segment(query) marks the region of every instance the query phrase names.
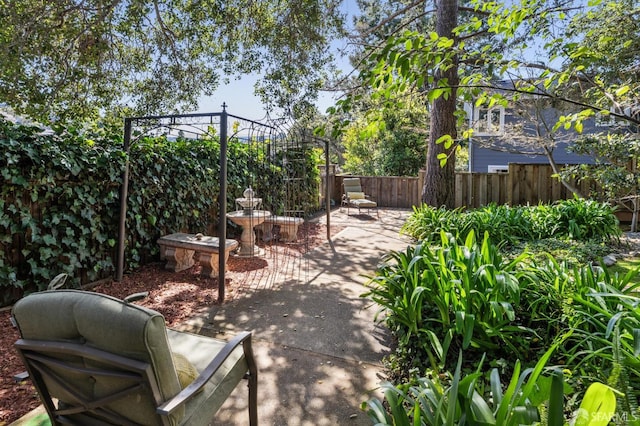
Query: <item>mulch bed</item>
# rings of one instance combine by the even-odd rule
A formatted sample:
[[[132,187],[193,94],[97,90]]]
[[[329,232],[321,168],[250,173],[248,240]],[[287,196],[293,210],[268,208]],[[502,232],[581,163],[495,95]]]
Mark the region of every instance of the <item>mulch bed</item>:
[[[169,327],[176,326],[198,313],[208,309],[217,304],[218,290],[217,279],[199,276],[200,269],[197,265],[185,271],[175,273],[164,269],[162,263],[155,263],[144,266],[133,272],[124,276],[121,282],[108,281],[95,286],[91,290],[122,298],[137,292],[149,291],[149,296],[136,302],[162,313]],[[285,265],[326,241],[326,225],[306,222],[299,230],[299,244],[276,244],[264,247],[266,251],[264,258],[229,258],[225,279],[225,301],[244,295],[257,280],[276,272]],[[13,327],[10,321],[10,308],[0,310],[0,325],[3,330],[0,334],[0,415],[0,426],[9,425],[41,404],[34,388],[28,380],[17,384],[13,377],[25,369],[13,345],[19,337],[17,329]],[[332,225],[330,234],[334,235],[344,228]]]

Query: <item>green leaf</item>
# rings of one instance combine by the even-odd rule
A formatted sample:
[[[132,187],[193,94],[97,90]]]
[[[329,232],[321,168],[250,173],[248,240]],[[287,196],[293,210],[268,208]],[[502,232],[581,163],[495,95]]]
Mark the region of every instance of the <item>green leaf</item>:
[[[444,354],[442,345],[440,340],[436,334],[431,330],[425,329],[421,329],[421,332],[427,335],[427,336],[432,348],[439,359],[443,359]]]
[[[554,368],[552,372],[552,377],[551,388],[549,398],[548,418],[547,422],[548,426],[563,426],[564,422],[564,391],[563,387],[564,381],[564,374],[562,370],[558,368]]]
[[[446,164],[448,160],[448,156],[446,154],[442,153],[441,153],[437,155],[437,159],[439,160],[440,167],[444,167]]]
[[[490,377],[490,383],[491,393],[495,406],[500,406],[502,402],[503,397],[501,381],[500,376],[498,369],[495,368],[491,370]]]
[[[392,416],[394,420],[394,424],[399,425],[409,425],[409,419],[407,414],[402,403],[404,399],[400,391],[396,388],[391,386],[386,388],[385,394],[385,398],[389,404]]]
[[[373,399],[365,403],[363,402],[361,406],[362,410],[366,411],[369,417],[377,424],[381,425],[386,424],[390,424],[391,420],[388,415],[381,401]]]
[[[492,425],[496,425],[495,418],[493,412],[482,396],[477,392],[473,390],[472,398],[470,404],[470,410],[473,418],[477,425],[482,425],[487,426]]]
[[[28,182],[24,177],[20,176],[15,176],[15,175],[11,177],[11,182],[16,185],[24,187],[25,185],[26,187]]]
[[[463,349],[467,349],[472,340],[475,323],[475,315],[464,311],[456,311],[456,330],[459,334],[463,336],[462,347]]]
[[[456,424],[456,408],[455,397],[458,393],[458,389],[460,382],[461,378],[462,358],[462,351],[460,351],[457,364],[451,384],[450,391],[450,397],[446,415],[446,425],[452,425]]]
[[[412,50],[413,44],[411,39],[407,39],[405,42],[405,49],[408,51]]]
[[[615,414],[616,410],[616,399],[614,391],[611,387],[598,382],[590,385],[585,394],[579,408],[577,417],[575,422],[575,426],[607,426]]]
[[[43,243],[47,245],[52,246],[57,244],[56,238],[52,235],[43,235],[42,240],[43,238]]]
[[[445,148],[450,148],[450,147],[453,143],[453,139],[449,133],[438,138],[435,143],[438,144],[444,144]]]
[[[446,91],[446,89],[440,88],[436,88],[431,90],[428,92],[428,98],[429,102],[433,102],[436,99],[442,96]]]
[[[618,97],[620,97],[624,95],[630,91],[632,89],[627,85],[623,85],[625,86],[622,86],[615,91],[615,95]]]

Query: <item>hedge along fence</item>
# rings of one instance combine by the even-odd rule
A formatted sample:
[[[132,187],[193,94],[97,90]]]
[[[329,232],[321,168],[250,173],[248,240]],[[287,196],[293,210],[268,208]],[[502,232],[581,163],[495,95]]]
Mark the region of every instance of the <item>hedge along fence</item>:
[[[56,275],[62,272],[89,280],[96,278],[104,271],[112,268],[112,250],[115,245],[114,225],[118,223],[119,201],[119,180],[125,157],[123,152],[116,147],[119,141],[107,139],[97,133],[93,138],[83,138],[71,129],[62,135],[43,135],[40,128],[19,126],[0,120],[0,168],[2,175],[0,222],[0,286],[2,292],[0,302],[9,303],[25,292],[43,288]]]
[[[55,134],[43,134],[41,129],[16,125],[0,120],[0,170],[2,174],[0,205],[0,305],[13,302],[26,293],[43,289],[55,275],[64,272],[73,277],[75,286],[111,276],[114,272],[120,208],[120,187],[126,156],[122,149],[121,135],[104,131],[79,132],[73,129],[58,129]],[[130,183],[126,223],[127,233],[125,264],[129,270],[158,257],[156,240],[162,234],[179,231],[213,233],[217,226],[219,182],[219,143],[216,139],[168,141],[164,138],[140,138],[132,147],[130,153]],[[282,167],[265,161],[264,154],[250,150],[248,145],[230,140],[228,156],[228,204],[230,208],[247,185],[252,184],[261,191],[266,207],[276,211],[283,202]],[[309,192],[317,188],[317,182],[309,182]],[[317,199],[317,192],[310,198]]]

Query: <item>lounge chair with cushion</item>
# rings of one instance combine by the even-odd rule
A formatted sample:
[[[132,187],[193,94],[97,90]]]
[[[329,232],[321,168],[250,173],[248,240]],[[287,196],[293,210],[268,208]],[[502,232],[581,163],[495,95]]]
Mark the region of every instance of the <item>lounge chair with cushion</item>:
[[[379,213],[377,209],[377,203],[362,191],[361,183],[359,178],[343,178],[343,193],[341,206],[347,206],[347,215],[349,215],[349,207],[354,207],[358,208],[358,213],[359,215],[362,208],[371,209],[375,209],[379,219]]]
[[[248,398],[249,424],[257,426],[257,371],[252,352],[250,333],[241,333],[229,342],[167,329],[163,318],[158,312],[99,293],[74,290],[56,290],[36,293],[25,297],[15,304],[12,315],[22,337],[15,344],[53,424],[127,425],[132,424],[157,425],[210,425],[218,410],[239,382],[248,378]]]

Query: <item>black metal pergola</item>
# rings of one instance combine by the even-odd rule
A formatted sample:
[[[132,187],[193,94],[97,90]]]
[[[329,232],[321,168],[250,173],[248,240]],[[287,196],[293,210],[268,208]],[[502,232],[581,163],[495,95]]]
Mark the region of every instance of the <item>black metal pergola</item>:
[[[227,106],[223,103],[221,112],[128,117],[124,121],[124,136],[123,147],[127,157],[122,179],[120,213],[118,235],[117,260],[115,280],[122,281],[125,265],[126,222],[130,164],[129,160],[130,148],[137,138],[145,135],[156,134],[164,134],[168,131],[178,131],[182,134],[192,134],[196,136],[208,133],[203,128],[217,128],[219,132],[220,148],[220,158],[219,181],[220,181],[218,227],[219,247],[226,247],[227,221],[227,151],[229,138],[234,136],[241,129],[233,129],[235,134],[229,135],[229,118],[238,120],[244,124],[244,128],[252,127],[264,129],[274,135],[284,135],[283,131],[273,124],[264,123],[229,114],[226,110]],[[221,254],[219,258],[218,273],[218,302],[223,303],[225,296],[225,256]],[[327,172],[325,186],[326,192],[325,196],[327,221],[327,240],[330,240],[330,198],[329,177]],[[329,141],[314,137],[315,142],[322,142],[324,146],[326,169],[329,170]],[[131,139],[133,128],[144,129],[135,139]]]

